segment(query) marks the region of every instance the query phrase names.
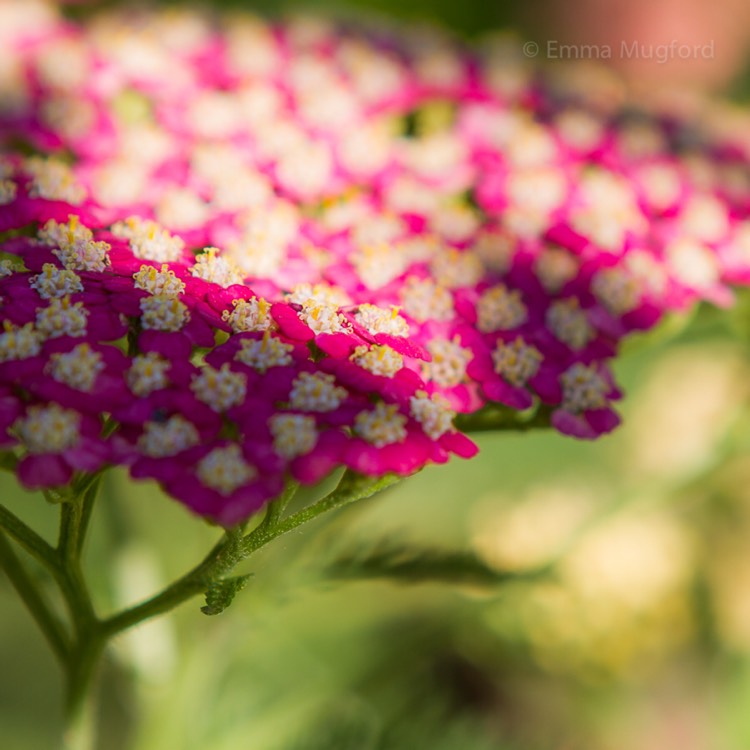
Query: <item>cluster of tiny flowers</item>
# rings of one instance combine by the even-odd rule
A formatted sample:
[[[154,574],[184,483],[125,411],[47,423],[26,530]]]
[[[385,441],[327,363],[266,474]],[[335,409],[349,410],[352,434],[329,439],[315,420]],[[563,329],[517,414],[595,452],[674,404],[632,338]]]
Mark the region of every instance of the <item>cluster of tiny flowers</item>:
[[[560,432],[590,439],[615,428],[617,389],[608,367],[623,337],[699,300],[730,303],[729,285],[750,283],[750,128],[741,113],[689,127],[668,110],[637,111],[614,77],[573,64],[541,72],[529,66],[515,41],[499,37],[469,50],[439,32],[360,28],[302,16],[271,23],[249,15],[222,15],[183,9],[101,11],[73,24],[43,0],[7,0],[0,5],[0,147],[0,449],[18,452],[20,479],[29,487],[53,487],[108,464],[124,464],[135,478],[152,478],[196,512],[228,525],[246,517],[280,492],[288,478],[313,484],[341,465],[370,476],[413,473],[425,464],[473,454],[476,446],[454,426],[454,418],[498,403],[520,412],[542,405]]]

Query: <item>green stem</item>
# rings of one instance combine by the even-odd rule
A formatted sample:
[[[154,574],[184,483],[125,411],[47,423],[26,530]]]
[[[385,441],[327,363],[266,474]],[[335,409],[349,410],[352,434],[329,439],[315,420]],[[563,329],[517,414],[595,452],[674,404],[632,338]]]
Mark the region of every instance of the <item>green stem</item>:
[[[281,519],[288,505],[294,497],[299,487],[298,483],[290,479],[286,485],[282,494],[275,500],[268,504],[265,515],[259,527],[274,527]]]
[[[262,524],[245,537],[243,547],[246,555],[250,554],[280,536],[287,533],[329,511],[369,497],[387,488],[399,480],[398,476],[391,474],[374,479],[346,471],[336,488],[326,496],[317,502],[303,509],[272,526],[266,526]]]
[[[25,550],[47,568],[53,571],[59,568],[58,558],[55,549],[40,536],[4,506],[0,505],[0,528],[19,543]]]
[[[39,627],[56,657],[65,665],[69,650],[68,638],[62,625],[47,603],[37,583],[16,554],[4,533],[0,531],[0,566],[5,572],[8,578]]]
[[[78,629],[76,646],[71,650],[66,671],[65,734],[64,738],[66,750],[90,750],[96,746],[95,696],[90,686],[107,641],[98,623],[93,623],[88,627]]]
[[[96,618],[92,602],[83,575],[80,562],[80,554],[84,541],[85,526],[82,522],[84,516],[82,496],[61,504],[60,531],[57,552],[60,562],[56,576],[76,631],[82,627],[87,628]]]
[[[199,564],[161,592],[141,603],[112,616],[101,623],[103,632],[109,637],[151,618],[166,613],[193,596],[203,593],[216,578],[232,569],[239,561],[237,543],[241,535],[235,530],[229,530]]]
[[[80,559],[83,551],[83,547],[86,536],[98,493],[99,486],[99,482],[95,480],[84,492],[81,503],[81,507],[79,519],[79,525],[76,543],[74,551],[76,558]]]
[[[58,543],[57,547],[58,553],[65,563],[76,562],[80,557],[86,530],[87,522],[84,522],[84,516],[90,516],[90,510],[84,513],[84,497],[91,493],[87,491],[83,493],[77,493],[60,505],[61,510]],[[93,485],[95,494],[97,485]]]
[[[65,710],[66,722],[65,743],[68,750],[87,750],[95,745],[95,725],[91,684],[94,678],[96,668],[106,645],[106,636],[96,615],[91,596],[85,581],[81,565],[81,556],[99,485],[100,473],[83,477],[74,487],[73,496],[61,504],[58,544],[56,550],[60,563],[56,578],[69,613],[74,635],[73,642],[66,665],[66,703]]]

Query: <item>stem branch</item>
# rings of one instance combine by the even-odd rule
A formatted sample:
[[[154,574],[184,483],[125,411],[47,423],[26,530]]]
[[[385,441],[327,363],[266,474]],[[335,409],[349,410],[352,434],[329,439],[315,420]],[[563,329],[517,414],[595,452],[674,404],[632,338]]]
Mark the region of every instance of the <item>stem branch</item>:
[[[289,485],[283,495],[274,503],[269,505],[263,521],[251,532],[243,537],[240,528],[230,529],[208,554],[201,563],[158,594],[139,604],[114,615],[101,623],[108,638],[145,620],[167,612],[194,596],[205,592],[210,585],[232,570],[238,563],[271,541],[326,512],[372,495],[398,481],[398,476],[388,475],[375,479],[346,472],[336,488],[327,496],[310,506],[282,520],[283,511],[296,489],[296,485]]]
[[[239,560],[237,544],[241,536],[241,529],[230,529],[199,564],[161,592],[141,603],[112,616],[101,623],[103,632],[109,637],[151,618],[167,612],[193,596],[204,592],[217,577],[231,570]]]
[[[4,506],[0,504],[0,528],[19,543],[25,550],[47,568],[54,571],[60,567],[55,549],[40,536]]]

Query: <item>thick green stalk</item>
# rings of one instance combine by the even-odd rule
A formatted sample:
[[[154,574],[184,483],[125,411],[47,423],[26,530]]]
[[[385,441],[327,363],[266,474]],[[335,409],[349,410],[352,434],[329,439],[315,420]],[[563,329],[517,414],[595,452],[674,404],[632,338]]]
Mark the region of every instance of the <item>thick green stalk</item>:
[[[99,662],[106,646],[106,638],[97,623],[92,623],[89,628],[76,628],[76,643],[70,652],[66,667],[65,731],[64,740],[66,750],[92,750],[96,745],[96,697],[91,688]]]
[[[66,722],[65,743],[68,750],[88,750],[95,746],[96,726],[91,685],[95,675],[95,671],[106,644],[81,567],[81,557],[89,521],[98,488],[98,482],[95,478],[84,491],[61,505],[60,527],[57,551],[61,564],[58,582],[70,615],[74,638],[66,668],[66,697],[65,710]]]
[[[76,497],[61,505],[60,530],[57,551],[60,562],[57,578],[63,596],[68,607],[73,625],[76,630],[90,627],[90,623],[96,619],[93,604],[83,576],[80,557],[84,541],[85,527],[83,523],[83,497]]]

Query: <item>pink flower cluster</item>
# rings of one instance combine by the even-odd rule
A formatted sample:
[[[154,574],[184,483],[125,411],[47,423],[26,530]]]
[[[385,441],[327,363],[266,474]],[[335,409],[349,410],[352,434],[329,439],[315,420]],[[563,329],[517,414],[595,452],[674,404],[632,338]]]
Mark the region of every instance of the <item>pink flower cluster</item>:
[[[434,31],[350,26],[301,16],[272,24],[248,15],[208,16],[192,10],[107,11],[73,24],[41,0],[10,0],[0,6],[0,44],[6,52],[0,74],[0,322],[0,448],[18,452],[20,480],[28,487],[53,487],[108,464],[126,465],[134,477],[155,479],[194,511],[226,525],[239,521],[279,494],[287,477],[313,484],[340,465],[368,475],[410,474],[427,464],[477,450],[452,420],[496,403],[521,412],[542,403],[558,431],[589,439],[615,428],[617,389],[607,368],[625,334],[653,326],[664,313],[704,299],[724,304],[732,300],[727,285],[750,280],[750,141],[738,117],[692,129],[670,112],[644,113],[624,107],[622,86],[605,72],[572,66],[541,75],[524,61],[515,42],[502,38],[468,50]]]

